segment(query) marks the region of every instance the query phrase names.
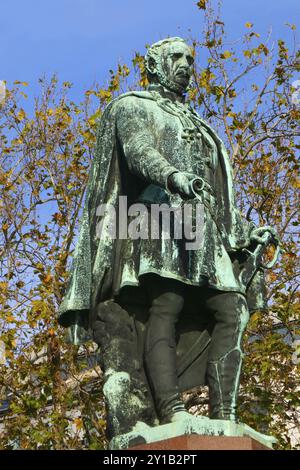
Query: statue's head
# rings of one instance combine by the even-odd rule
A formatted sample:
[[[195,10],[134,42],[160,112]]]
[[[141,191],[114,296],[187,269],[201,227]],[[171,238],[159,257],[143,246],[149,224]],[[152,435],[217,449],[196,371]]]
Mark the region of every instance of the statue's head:
[[[145,64],[149,83],[159,83],[166,88],[179,94],[183,94],[188,89],[192,74],[194,60],[191,47],[182,39],[178,37],[174,37],[172,38],[168,38],[155,43],[149,48],[145,57]]]

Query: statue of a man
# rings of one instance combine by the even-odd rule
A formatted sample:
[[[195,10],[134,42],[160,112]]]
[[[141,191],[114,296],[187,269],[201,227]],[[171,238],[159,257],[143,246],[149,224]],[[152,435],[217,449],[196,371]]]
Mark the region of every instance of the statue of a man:
[[[257,269],[247,286],[241,282],[240,273],[246,256],[243,250],[264,242],[266,232],[276,236],[270,227],[257,228],[243,219],[236,206],[230,163],[223,143],[213,130],[184,100],[191,79],[194,59],[191,48],[179,37],[158,41],[148,49],[145,62],[149,83],[147,91],[124,93],[108,105],[99,123],[97,146],[88,184],[86,200],[69,285],[60,310],[60,323],[70,328],[72,339],[77,345],[83,328],[91,330],[94,340],[100,345],[100,359],[105,375],[104,392],[107,402],[110,437],[129,431],[138,420],[151,424],[180,421],[188,415],[181,397],[181,392],[197,385],[208,384],[210,418],[236,421],[236,404],[242,361],[241,340],[251,311],[265,308],[263,269]],[[152,206],[159,204],[180,208],[189,202],[194,208],[197,202],[202,208],[200,244],[197,249],[188,249],[183,239],[173,236],[165,237],[161,226],[157,237],[131,237],[123,233],[112,236],[111,229],[114,210],[124,217],[124,196],[129,207],[137,204],[146,208],[140,220],[146,220]]]

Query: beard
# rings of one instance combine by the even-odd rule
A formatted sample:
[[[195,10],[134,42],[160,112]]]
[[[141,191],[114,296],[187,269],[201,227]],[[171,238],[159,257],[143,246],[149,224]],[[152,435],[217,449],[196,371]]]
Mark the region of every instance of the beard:
[[[177,72],[174,77],[172,81],[181,87],[185,90],[186,90],[190,82],[190,78],[191,78],[189,74],[184,72]]]
[[[158,61],[156,71],[156,76],[159,83],[168,89],[182,95],[186,92],[189,86],[191,76],[187,71],[183,70],[178,71],[165,70],[163,66]]]

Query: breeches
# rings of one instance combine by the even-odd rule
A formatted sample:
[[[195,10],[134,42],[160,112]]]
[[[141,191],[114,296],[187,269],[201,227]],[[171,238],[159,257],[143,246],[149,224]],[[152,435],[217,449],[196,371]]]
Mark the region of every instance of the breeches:
[[[175,280],[164,278],[151,274],[145,276],[145,281],[151,306],[145,345],[145,361],[152,385],[158,394],[172,391],[177,383],[176,360],[176,324],[183,308],[199,310],[199,317],[204,309],[206,314],[211,315],[214,320],[214,326],[209,353],[208,362],[217,361],[221,359],[233,350],[241,351],[241,339],[249,318],[246,300],[242,294],[235,292],[222,292],[211,289],[200,287],[199,288],[187,286]]]

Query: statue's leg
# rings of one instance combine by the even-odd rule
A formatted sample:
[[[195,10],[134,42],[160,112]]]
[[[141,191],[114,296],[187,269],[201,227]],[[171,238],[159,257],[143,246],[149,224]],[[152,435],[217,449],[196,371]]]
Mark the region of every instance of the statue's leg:
[[[145,359],[145,367],[148,379],[152,392],[157,412],[161,423],[170,422],[175,414],[186,410],[179,394],[176,361],[175,325],[178,319],[184,303],[184,285],[177,281],[160,277],[155,275],[148,275],[146,281],[147,288],[151,305],[149,312],[150,314],[146,333],[144,359]]]
[[[242,336],[249,319],[248,309],[246,300],[244,296],[238,293],[232,292],[214,293],[207,299],[206,306],[214,315],[215,321],[215,327],[213,331],[207,367],[207,378],[209,390],[210,417],[213,419],[226,419],[236,421],[236,406],[243,354],[241,347]]]
[[[100,347],[101,367],[104,373],[104,382],[103,391],[105,399],[107,418],[107,435],[108,439],[131,431],[138,421],[153,425],[155,418],[155,414],[150,394],[142,368],[142,358],[138,350],[138,342],[133,319],[127,311],[114,301],[110,300],[99,304],[95,310],[95,321],[93,325],[93,334],[94,340]]]

